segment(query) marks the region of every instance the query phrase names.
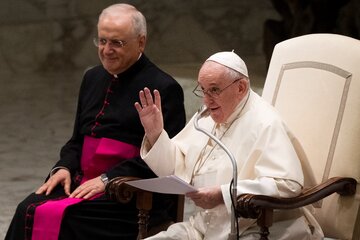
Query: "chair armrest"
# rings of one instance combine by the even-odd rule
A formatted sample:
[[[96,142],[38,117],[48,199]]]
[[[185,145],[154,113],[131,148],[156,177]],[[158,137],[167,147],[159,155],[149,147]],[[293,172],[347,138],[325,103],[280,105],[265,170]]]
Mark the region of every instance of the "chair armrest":
[[[105,192],[109,198],[115,201],[122,203],[126,203],[130,202],[136,192],[140,191],[142,191],[130,185],[126,184],[126,182],[139,179],[141,178],[133,177],[124,177],[120,176],[120,177],[113,178],[106,186]]]
[[[116,177],[110,181],[106,186],[105,192],[109,198],[115,201],[125,204],[130,202],[136,194],[136,206],[139,212],[138,216],[139,218],[138,224],[139,228],[138,239],[144,239],[148,234],[149,212],[152,208],[152,193],[144,190],[139,189],[125,183],[129,181],[142,179],[135,177]]]
[[[236,210],[238,216],[246,218],[258,218],[259,214],[261,213],[261,209],[293,209],[305,206],[316,202],[336,192],[341,195],[351,195],[355,194],[357,182],[355,179],[351,178],[337,177],[333,177],[322,183],[318,185],[311,188],[305,190],[298,196],[291,198],[280,198],[267,196],[263,195],[247,194],[243,194],[239,195],[237,199]]]
[[[308,189],[306,189],[298,196],[290,198],[279,198],[262,195],[248,194],[242,194],[237,197],[236,208],[235,213],[237,217],[257,219],[257,224],[260,228],[260,239],[268,239],[269,232],[268,228],[273,224],[273,209],[293,209],[306,206],[307,205],[312,204],[334,193],[337,193],[344,196],[355,194],[357,182],[354,178],[337,177],[333,177],[320,184]]]
[[[176,213],[167,221],[156,226],[152,226],[149,230],[148,228],[149,222],[149,213],[152,208],[153,197],[153,193],[145,190],[139,189],[128,184],[125,182],[142,179],[135,177],[124,177],[120,176],[113,179],[109,182],[106,186],[105,192],[108,197],[113,200],[124,204],[129,203],[135,196],[136,202],[136,206],[139,212],[138,216],[139,218],[138,224],[139,226],[139,230],[138,239],[142,239],[146,237],[151,236],[159,232],[167,229],[169,225],[175,222],[179,222],[183,220],[184,202],[184,195],[177,195],[177,202],[176,209]]]

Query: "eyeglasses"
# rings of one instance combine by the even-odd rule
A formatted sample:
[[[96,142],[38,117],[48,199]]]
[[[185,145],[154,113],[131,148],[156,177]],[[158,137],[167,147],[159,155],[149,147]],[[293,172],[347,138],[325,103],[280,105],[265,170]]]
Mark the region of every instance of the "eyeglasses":
[[[95,46],[98,47],[104,47],[109,41],[109,46],[112,48],[118,49],[124,47],[127,43],[127,42],[123,40],[111,39],[107,40],[109,39],[95,37],[93,40]]]
[[[199,85],[198,84],[192,92],[198,97],[205,97],[206,93],[209,97],[216,98],[218,98],[221,93],[233,84],[241,79],[241,78],[235,80],[228,85],[221,89],[217,87],[212,87],[207,90],[199,89]]]

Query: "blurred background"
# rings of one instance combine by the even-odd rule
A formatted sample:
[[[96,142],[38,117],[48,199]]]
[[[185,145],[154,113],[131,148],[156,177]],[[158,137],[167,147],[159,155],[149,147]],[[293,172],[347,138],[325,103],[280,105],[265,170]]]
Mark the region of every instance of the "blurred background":
[[[120,1],[101,0],[2,0],[0,4],[0,148],[0,239],[4,237],[17,203],[41,184],[50,169],[58,159],[59,149],[71,135],[78,91],[82,76],[86,68],[99,64],[96,49],[91,41],[96,34],[97,18],[102,9]],[[274,0],[270,1],[258,0],[247,1],[243,0],[133,0],[123,2],[132,4],[142,11],[148,21],[148,41],[145,53],[154,62],[177,79],[184,89],[186,109],[188,120],[200,106],[200,101],[192,95],[191,90],[195,87],[197,75],[200,65],[207,57],[216,52],[233,50],[243,58],[247,65],[254,90],[261,93],[273,47],[277,43],[288,38],[311,33],[336,33],[360,39],[360,0]]]

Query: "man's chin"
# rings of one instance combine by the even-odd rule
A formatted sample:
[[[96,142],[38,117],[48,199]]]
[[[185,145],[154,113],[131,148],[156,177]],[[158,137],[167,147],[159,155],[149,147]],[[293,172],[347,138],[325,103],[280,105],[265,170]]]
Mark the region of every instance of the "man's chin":
[[[121,71],[117,68],[112,67],[114,66],[105,65],[103,65],[104,67],[109,73],[115,75],[113,74],[117,74]]]

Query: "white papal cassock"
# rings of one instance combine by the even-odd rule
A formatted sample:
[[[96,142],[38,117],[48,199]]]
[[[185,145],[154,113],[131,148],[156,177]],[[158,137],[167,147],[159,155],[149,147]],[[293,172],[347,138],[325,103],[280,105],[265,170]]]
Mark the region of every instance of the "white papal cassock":
[[[304,184],[304,176],[300,160],[294,148],[300,147],[292,144],[294,139],[283,121],[274,108],[251,90],[249,98],[244,100],[239,104],[234,112],[224,124],[216,124],[210,116],[199,120],[199,126],[214,133],[229,149],[233,154],[237,162],[238,172],[238,194],[247,193],[263,194],[273,196],[290,197],[299,194]],[[203,187],[221,185],[222,192],[225,204],[206,210],[195,206],[190,199],[186,200],[186,211],[184,222],[174,224],[166,231],[149,238],[150,239],[212,239],[216,240],[227,239],[230,232],[231,218],[231,200],[229,184],[233,176],[232,164],[229,158],[221,148],[207,136],[194,128],[194,116],[182,131],[171,140],[164,130],[157,141],[151,148],[145,137],[141,149],[141,156],[158,176],[165,176],[174,174],[197,187]],[[275,212],[276,221],[270,229],[270,239],[278,240],[283,239],[319,239],[323,236],[321,229],[308,210],[302,209],[298,211]],[[258,229],[253,220],[241,219],[239,223],[241,239],[259,239]]]

